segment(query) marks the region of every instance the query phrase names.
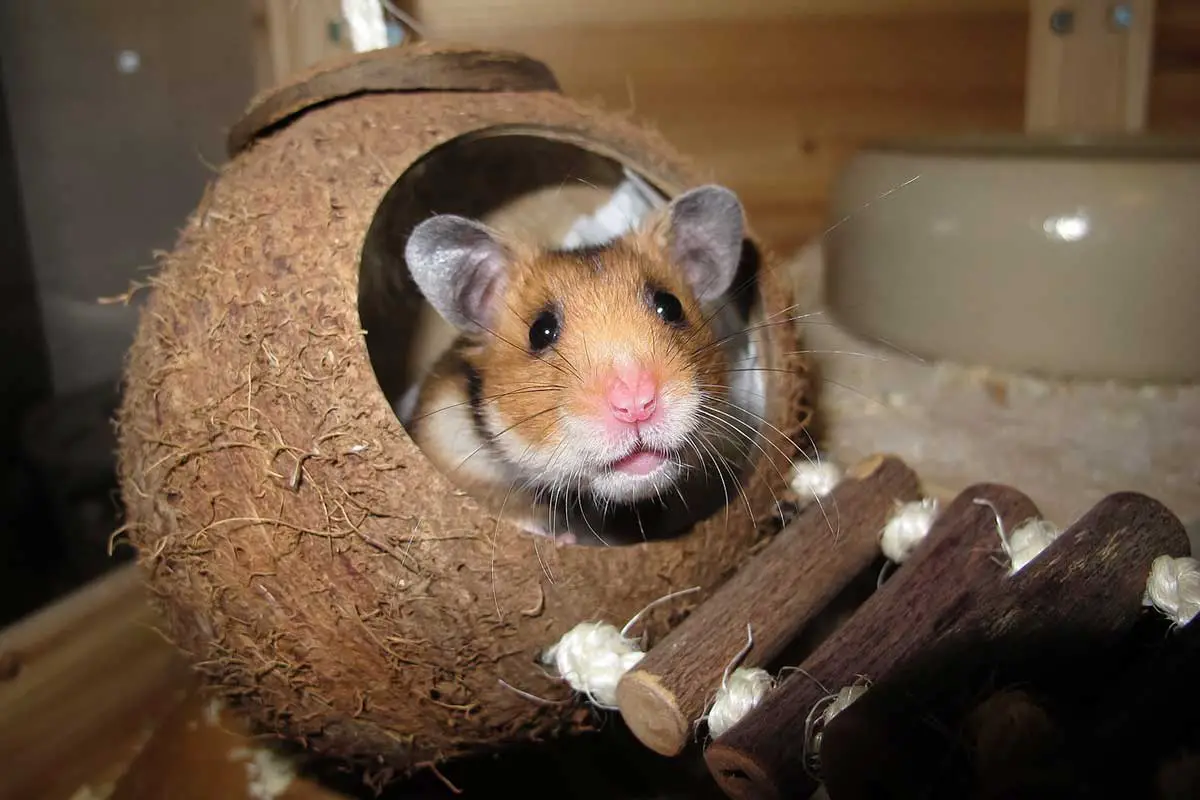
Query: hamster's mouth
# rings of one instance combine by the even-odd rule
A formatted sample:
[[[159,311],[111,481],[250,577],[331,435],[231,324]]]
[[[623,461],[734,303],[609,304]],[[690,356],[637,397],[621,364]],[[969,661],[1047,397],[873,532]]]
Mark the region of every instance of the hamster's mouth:
[[[663,466],[668,460],[668,454],[647,448],[640,444],[627,455],[609,464],[608,469],[615,472],[636,476],[645,476],[653,473]]]

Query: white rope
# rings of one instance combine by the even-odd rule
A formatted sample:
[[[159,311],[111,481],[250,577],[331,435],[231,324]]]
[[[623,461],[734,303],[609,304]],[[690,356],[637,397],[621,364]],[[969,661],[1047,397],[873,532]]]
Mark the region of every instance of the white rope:
[[[831,493],[842,479],[842,473],[838,466],[831,462],[815,462],[805,460],[794,463],[790,484],[794,492],[798,495],[800,503],[805,504],[815,499],[824,497]]]
[[[939,505],[936,498],[924,498],[920,500],[901,504],[885,525],[880,536],[880,546],[882,554],[894,563],[899,564],[907,560],[917,548],[927,537],[939,513]]]
[[[737,667],[728,677],[719,689],[707,718],[707,724],[709,732],[713,738],[719,737],[732,727],[754,709],[775,685],[775,680],[767,671],[760,668]]]
[[[700,590],[699,586],[670,593],[652,602],[636,614],[619,631],[613,624],[591,621],[578,623],[544,652],[541,660],[545,664],[554,666],[559,676],[574,689],[586,695],[594,705],[610,710],[616,710],[616,688],[624,674],[635,667],[645,655],[638,643],[627,636],[628,632],[644,614],[656,606],[680,596]]]
[[[1200,561],[1190,557],[1174,558],[1165,555],[1157,557],[1152,564],[1142,605],[1155,607],[1178,626],[1187,626],[1200,612]]]

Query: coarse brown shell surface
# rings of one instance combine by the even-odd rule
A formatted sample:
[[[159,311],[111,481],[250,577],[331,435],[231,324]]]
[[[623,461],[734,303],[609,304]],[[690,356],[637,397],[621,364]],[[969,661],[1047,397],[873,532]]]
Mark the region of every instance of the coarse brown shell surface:
[[[186,652],[211,683],[261,724],[320,753],[394,771],[587,728],[597,719],[581,698],[537,661],[542,651],[582,620],[623,623],[654,599],[695,585],[703,590],[655,609],[641,626],[651,643],[730,574],[762,536],[786,487],[787,458],[808,417],[808,378],[792,324],[764,325],[767,422],[760,461],[745,483],[746,495],[678,539],[619,547],[556,547],[503,524],[431,466],[407,435],[376,380],[359,311],[360,267],[365,236],[388,189],[427,153],[461,136],[507,126],[536,131],[618,158],[673,194],[711,179],[645,126],[572,100],[555,89],[490,87],[485,91],[374,91],[333,97],[273,120],[220,171],[156,273],[128,359],[119,425],[121,482],[129,535],[164,620],[164,632]],[[759,279],[761,315],[783,319],[792,303],[790,283],[764,254]],[[535,702],[510,687],[553,702]]]

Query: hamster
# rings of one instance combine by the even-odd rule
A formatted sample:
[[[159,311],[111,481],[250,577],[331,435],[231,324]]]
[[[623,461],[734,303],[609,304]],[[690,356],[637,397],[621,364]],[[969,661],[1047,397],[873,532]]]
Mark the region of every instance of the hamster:
[[[587,533],[603,544],[674,534],[723,503],[737,502],[739,465],[749,456],[761,417],[748,408],[755,370],[732,368],[737,352],[753,355],[725,297],[738,273],[744,245],[744,212],[738,197],[727,188],[708,184],[682,194],[632,230],[605,243],[566,250],[538,248],[506,236],[477,221],[454,215],[434,215],[413,228],[404,255],[413,281],[436,312],[457,329],[458,337],[418,386],[405,416],[410,435],[431,461],[465,491],[499,505],[500,515],[532,533],[553,537],[560,543],[581,543]]]

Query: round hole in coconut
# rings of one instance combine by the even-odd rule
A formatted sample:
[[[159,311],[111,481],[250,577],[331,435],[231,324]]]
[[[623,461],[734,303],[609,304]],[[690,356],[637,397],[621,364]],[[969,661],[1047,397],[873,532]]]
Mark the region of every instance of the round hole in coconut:
[[[568,687],[539,664],[538,655],[583,620],[622,623],[656,599],[695,586],[702,590],[651,610],[637,625],[651,643],[730,575],[775,521],[775,499],[785,490],[792,442],[801,438],[809,407],[805,364],[787,316],[793,303],[790,283],[769,254],[762,252],[749,311],[759,339],[765,402],[760,444],[736,500],[677,537],[624,547],[556,547],[507,525],[432,466],[406,433],[388,399],[400,397],[414,363],[406,354],[416,317],[386,308],[406,294],[395,267],[371,269],[370,258],[400,250],[373,247],[397,180],[436,153],[481,131],[534,132],[627,166],[671,196],[712,179],[650,130],[538,86],[409,90],[409,80],[400,89],[324,94],[315,106],[286,102],[267,128],[255,125],[211,184],[154,277],[129,354],[119,415],[119,469],[128,532],[165,629],[214,687],[264,730],[305,744],[311,752],[365,766],[380,779],[451,759],[592,729],[597,718]],[[383,51],[366,56],[408,69],[415,56]],[[487,186],[458,194],[463,208]],[[401,345],[394,355],[380,341]]]
[[[647,214],[669,201],[671,194],[620,154],[599,152],[561,131],[530,126],[501,126],[467,133],[430,150],[395,181],[380,203],[363,246],[358,304],[373,368],[390,405],[411,434],[415,425],[470,431],[471,403],[461,402],[419,417],[414,410],[421,382],[459,335],[423,298],[407,270],[403,251],[412,228],[433,214],[453,214],[479,220],[495,230],[548,250],[601,245],[637,226]],[[646,501],[625,507],[590,508],[585,499],[551,491],[547,499],[553,519],[540,525],[560,543],[599,546],[626,545],[678,535],[739,499],[739,493],[756,456],[765,446],[761,436],[766,408],[762,336],[753,327],[764,322],[757,278],[762,256],[752,238],[744,239],[742,264],[729,292],[704,309],[727,364],[723,377],[711,378],[728,392],[728,400],[708,400],[706,428],[692,441],[700,462],[685,483]],[[519,527],[521,511],[512,493],[500,484],[495,491],[476,498]],[[520,415],[536,417],[562,400],[562,388],[539,394]],[[482,447],[468,446],[455,456],[460,467],[489,457]],[[567,366],[559,383],[579,383],[587,373],[586,367]],[[465,491],[474,492],[471,484],[453,467],[442,470]]]

